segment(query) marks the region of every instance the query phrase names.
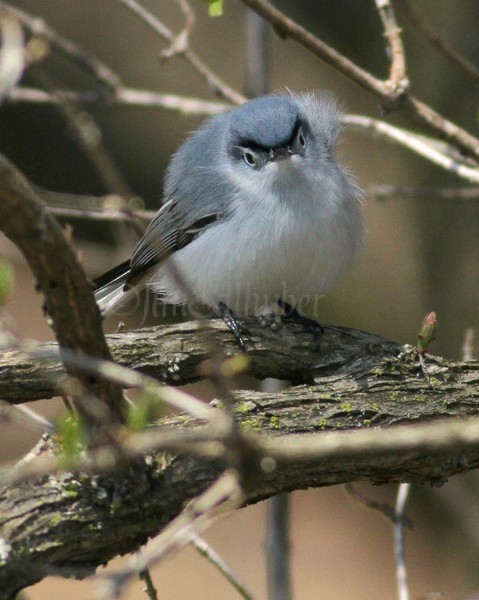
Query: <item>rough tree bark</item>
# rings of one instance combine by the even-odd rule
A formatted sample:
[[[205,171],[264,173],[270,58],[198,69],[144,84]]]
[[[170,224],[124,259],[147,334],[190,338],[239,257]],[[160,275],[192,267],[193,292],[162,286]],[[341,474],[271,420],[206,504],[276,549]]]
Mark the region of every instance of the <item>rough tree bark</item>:
[[[414,442],[414,423],[448,417],[466,417],[477,414],[479,362],[460,363],[429,357],[428,364],[434,388],[428,386],[413,353],[378,337],[355,331],[335,328],[327,329],[321,354],[312,352],[310,336],[295,325],[286,327],[278,334],[262,330],[253,322],[247,322],[252,333],[250,370],[258,376],[293,377],[299,384],[274,394],[251,391],[235,391],[236,414],[245,431],[274,437],[292,434],[299,449],[305,434],[328,435],[325,430],[361,429],[372,434],[392,425],[407,424]],[[160,452],[141,456],[111,474],[65,473],[12,484],[1,493],[0,504],[2,548],[0,578],[0,597],[12,598],[15,592],[53,573],[81,578],[114,556],[134,550],[178,514],[186,502],[204,490],[226,466],[222,462]],[[446,449],[420,444],[393,445],[393,434],[405,427],[390,427],[392,447],[372,452],[330,454],[327,460],[323,457],[278,461],[276,468],[248,490],[248,502],[255,502],[280,492],[360,480],[382,483],[401,481],[441,484],[451,475],[476,467],[479,460],[479,442],[464,444],[460,437]],[[198,379],[197,365],[208,355],[211,335],[190,323],[108,336],[112,352],[121,362],[179,384]],[[17,403],[35,391],[35,380],[45,396],[54,394],[51,376],[60,370],[52,365],[33,372],[33,363],[14,353],[3,357],[1,368],[2,394]],[[198,425],[192,418],[182,415],[163,419],[157,427],[180,432]],[[229,333],[219,321],[213,321],[214,337],[228,354],[235,350]],[[36,450],[43,457],[55,452],[55,443],[45,438]],[[27,376],[24,397],[15,391],[23,373]]]

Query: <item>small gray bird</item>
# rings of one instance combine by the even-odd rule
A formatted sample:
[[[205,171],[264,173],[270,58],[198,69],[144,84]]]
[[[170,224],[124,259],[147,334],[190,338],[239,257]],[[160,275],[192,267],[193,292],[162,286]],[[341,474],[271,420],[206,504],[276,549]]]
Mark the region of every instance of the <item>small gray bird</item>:
[[[131,259],[98,279],[95,295],[103,313],[109,313],[146,285],[165,301],[174,304],[200,303],[214,308],[226,320],[241,345],[241,334],[234,316],[274,313],[278,306],[294,317],[302,318],[295,308],[328,292],[355,260],[361,248],[363,233],[360,204],[361,191],[335,160],[333,155],[341,127],[337,105],[331,95],[290,94],[270,95],[252,100],[228,112],[209,119],[188,138],[171,160],[166,177],[164,192],[165,201],[135,248]]]

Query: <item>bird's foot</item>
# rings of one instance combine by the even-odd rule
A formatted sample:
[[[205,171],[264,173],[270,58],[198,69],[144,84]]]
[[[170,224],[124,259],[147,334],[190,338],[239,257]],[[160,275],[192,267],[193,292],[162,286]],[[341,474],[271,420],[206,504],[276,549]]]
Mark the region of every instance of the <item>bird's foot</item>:
[[[262,328],[268,328],[275,332],[279,331],[282,326],[282,322],[281,315],[273,313],[266,314],[258,315],[257,319],[259,324]]]
[[[242,335],[250,335],[250,332],[242,321],[238,319],[230,308],[223,302],[219,302],[217,311],[219,315],[230,330],[233,335],[236,342],[242,351],[246,352],[246,346]]]
[[[284,311],[283,319],[300,324],[310,331],[313,337],[313,339],[319,351],[324,332],[324,329],[322,325],[314,319],[303,315],[298,312],[297,309],[281,299],[277,299],[277,303]]]

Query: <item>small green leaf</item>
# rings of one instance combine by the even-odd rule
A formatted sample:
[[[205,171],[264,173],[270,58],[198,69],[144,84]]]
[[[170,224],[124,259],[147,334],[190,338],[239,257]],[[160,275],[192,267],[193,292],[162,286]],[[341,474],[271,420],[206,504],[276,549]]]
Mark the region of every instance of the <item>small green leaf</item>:
[[[222,15],[223,11],[223,0],[202,0],[205,2],[209,5],[209,16],[212,17],[217,17]]]
[[[2,258],[0,261],[0,306],[4,304],[13,286],[14,280],[14,274],[13,269],[10,263],[6,261]]]
[[[74,461],[75,457],[82,451],[86,449],[88,437],[86,425],[80,417],[76,417],[68,416],[68,417],[60,419],[56,426],[60,437],[60,441],[63,452],[63,460],[65,469]]]
[[[134,404],[131,408],[128,415],[128,425],[131,430],[138,431],[159,419],[164,413],[164,407],[163,402],[160,400],[157,389],[150,389],[146,388],[142,394],[136,399]]]

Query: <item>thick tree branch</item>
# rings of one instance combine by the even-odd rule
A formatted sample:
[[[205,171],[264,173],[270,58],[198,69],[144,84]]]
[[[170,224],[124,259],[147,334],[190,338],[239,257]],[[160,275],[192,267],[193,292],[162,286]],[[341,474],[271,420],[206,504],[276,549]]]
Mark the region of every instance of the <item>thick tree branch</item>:
[[[236,414],[246,432],[266,434],[257,439],[258,458],[269,457],[269,469],[248,488],[248,501],[253,502],[281,492],[308,487],[363,480],[379,483],[398,481],[441,483],[452,475],[475,467],[479,460],[479,429],[476,419],[464,424],[450,417],[477,415],[479,363],[454,363],[431,357],[428,362],[434,388],[427,386],[413,353],[399,354],[397,345],[374,345],[373,337],[365,336],[373,344],[367,352],[365,342],[359,354],[343,362],[340,357],[349,337],[354,348],[363,335],[358,332],[341,332],[337,349],[326,350],[327,374],[316,377],[314,386],[297,386],[275,394],[255,392],[235,392]],[[113,556],[132,550],[168,523],[181,509],[185,502],[200,493],[217,478],[226,464],[224,452],[215,460],[192,458],[185,444],[184,456],[161,453],[139,457],[113,474],[91,475],[86,472],[53,476],[37,481],[14,484],[0,497],[1,532],[7,549],[4,568],[0,571],[0,597],[6,597],[49,574],[82,576]],[[177,437],[197,426],[194,419],[182,415],[164,419],[158,431],[156,447],[169,448],[162,443],[161,432],[172,433]],[[38,451],[42,457],[54,456],[56,444],[45,440]],[[316,356],[305,351],[301,361],[303,374],[315,360]],[[182,326],[185,347],[189,350],[194,344],[185,331],[191,325]],[[363,429],[357,432],[328,434],[325,429]],[[448,420],[416,427],[417,422],[434,420],[449,416]],[[286,364],[290,347],[283,349],[282,365]],[[281,346],[293,335],[290,331],[280,338]],[[226,335],[219,326],[214,337]],[[144,345],[152,348],[151,337]]]
[[[247,326],[252,335],[246,339],[248,350],[248,371],[257,378],[273,377],[301,382],[311,382],[318,373],[337,372],[342,369],[352,372],[359,365],[360,369],[366,370],[383,358],[396,356],[401,350],[400,346],[374,335],[342,328],[327,328],[320,352],[315,352],[312,336],[297,325],[289,324],[277,332],[262,328],[255,319],[249,319]],[[207,328],[200,327],[196,322],[147,328],[106,336],[114,360],[120,364],[134,369],[170,384],[179,385],[193,382],[201,378],[200,367],[211,355],[211,340],[226,356],[238,353],[238,349],[230,332],[219,318],[207,322]],[[9,350],[0,355],[0,398],[15,404],[55,396],[58,392],[55,382],[62,383],[65,373],[59,361],[27,357],[21,350]],[[58,346],[52,343],[39,345],[38,353],[45,357],[58,357]]]
[[[23,253],[37,280],[39,288],[45,295],[47,307],[58,342],[61,346],[76,352],[107,359],[111,357],[101,330],[101,318],[85,276],[61,228],[54,218],[50,215],[46,206],[35,194],[24,177],[4,157],[0,156],[0,228]],[[84,385],[97,396],[105,401],[114,419],[121,420],[123,401],[120,388],[107,381],[92,382],[86,375],[69,370],[72,374],[79,375]]]

